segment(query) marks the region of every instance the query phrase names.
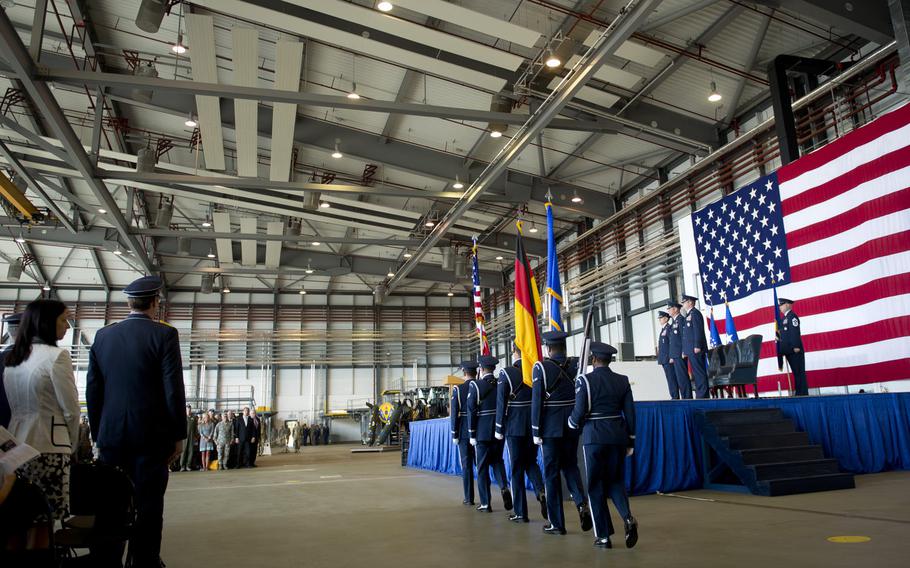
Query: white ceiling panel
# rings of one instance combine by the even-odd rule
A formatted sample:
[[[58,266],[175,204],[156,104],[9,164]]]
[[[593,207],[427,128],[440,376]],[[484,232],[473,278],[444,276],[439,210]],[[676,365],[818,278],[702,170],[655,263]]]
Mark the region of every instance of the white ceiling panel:
[[[651,67],[655,66],[663,60],[665,56],[663,52],[636,42],[627,40],[616,49],[615,55],[619,57]],[[603,30],[597,29],[591,32],[582,43],[587,47],[591,47],[600,36]]]
[[[578,99],[592,103],[606,108],[610,107],[618,101],[619,97],[610,93],[593,88],[585,86],[576,95],[573,100]],[[563,79],[560,77],[555,77],[547,87],[551,89],[555,89]]]
[[[605,64],[601,66],[594,75],[594,78],[603,82],[613,84],[628,89],[634,88],[642,79],[642,77],[621,69],[614,67]],[[566,66],[568,68],[573,68],[581,58],[576,55],[569,59]]]
[[[258,173],[258,100],[234,99],[235,113],[235,139],[237,151],[237,172],[240,177],[256,177]],[[257,68],[258,50],[258,33],[255,29],[235,26],[232,30],[232,50],[234,69],[234,83],[239,86],[258,87],[258,72]]]
[[[364,55],[390,61],[435,75],[449,78],[488,90],[497,92],[507,83],[504,79],[465,68],[461,66],[416,53],[355,34],[341,31],[331,27],[288,15],[279,11],[253,5],[237,0],[199,0],[194,3],[210,9],[232,14],[238,17],[258,22],[291,33],[311,38],[318,41],[341,46]]]
[[[528,47],[533,48],[541,36],[539,32],[516,25],[506,21],[441,0],[395,0],[394,5],[447,22],[497,38]]]
[[[218,261],[223,266],[229,265],[234,263],[232,245],[232,241],[228,239],[216,239],[216,245]],[[215,212],[213,215],[213,223],[215,232],[224,233],[232,232],[230,214],[226,212]]]
[[[283,103],[275,103],[273,107],[273,115],[271,149],[270,166],[270,180],[275,181],[289,181],[297,106],[293,104]],[[275,88],[280,90],[293,91],[299,91],[303,44],[295,40],[282,39],[278,42],[275,81]]]
[[[244,266],[256,266],[256,257],[257,241],[248,239],[240,240],[241,244],[241,264]],[[248,234],[254,234],[258,232],[257,225],[257,219],[254,217],[240,217],[240,227],[241,233]]]
[[[185,19],[190,50],[190,60],[194,79],[201,82],[217,83],[218,79],[215,52],[213,20],[211,16],[192,14],[187,14]],[[206,169],[221,170],[225,169],[224,144],[221,126],[221,115],[218,97],[204,96],[196,96],[196,103]]]

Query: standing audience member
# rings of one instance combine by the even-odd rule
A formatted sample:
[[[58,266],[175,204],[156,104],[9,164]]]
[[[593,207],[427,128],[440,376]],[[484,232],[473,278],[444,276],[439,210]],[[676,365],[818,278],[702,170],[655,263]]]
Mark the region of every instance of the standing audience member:
[[[252,467],[252,455],[258,431],[251,416],[249,407],[244,407],[242,416],[238,418],[235,423],[234,434],[235,442],[239,447],[239,454],[238,467]]]
[[[125,290],[131,311],[125,320],[98,330],[90,352],[86,391],[87,408],[93,437],[99,450],[100,462],[122,468],[134,483],[136,519],[130,542],[130,550],[133,568],[161,568],[160,550],[165,495],[168,479],[168,465],[182,452],[185,441],[187,424],[182,412],[186,404],[183,377],[183,367],[177,330],[169,325],[154,320],[159,310],[159,292],[164,283],[157,276],[147,276],[134,281]],[[115,566],[120,565],[123,549],[119,545],[111,551]]]
[[[180,471],[190,471],[193,466],[193,453],[195,441],[198,433],[196,420],[193,414],[191,405],[186,404],[186,419],[185,430],[186,441],[180,457]]]
[[[226,463],[226,469],[233,469],[238,467],[240,459],[239,450],[239,446],[235,437],[236,428],[238,417],[233,410],[229,410],[227,414],[231,429],[231,434],[230,449],[228,453],[228,460]]]
[[[293,429],[292,435],[293,437],[293,448],[295,453],[299,453],[301,444],[302,444],[304,435],[304,424],[301,422],[297,422]]]
[[[207,472],[209,469],[211,452],[214,451],[214,432],[215,426],[212,419],[210,419],[210,413],[201,416],[198,428],[199,438],[199,442],[202,470]]]
[[[321,437],[321,429],[318,424],[314,423],[311,427],[310,434],[312,445],[316,446],[319,445]]]
[[[87,463],[91,462],[93,456],[90,429],[87,416],[83,416],[79,428],[79,437],[77,459],[79,463]]]
[[[323,445],[328,445],[329,441],[330,434],[329,425],[327,422],[323,427],[322,430]]]
[[[51,508],[51,518],[61,519],[68,515],[70,466],[73,454],[77,447],[79,432],[79,406],[72,361],[68,351],[57,346],[57,341],[63,338],[69,327],[68,321],[69,311],[63,303],[55,300],[37,300],[27,305],[13,348],[5,353],[3,383],[11,412],[9,431],[18,440],[35,448],[42,455],[19,468],[18,473],[42,490]]]
[[[6,325],[10,343],[0,354],[0,427],[8,428],[10,421],[10,410],[9,405],[3,385],[3,378],[4,362],[6,353],[12,350],[21,320],[23,314],[11,314],[4,316],[4,322]]]
[[[301,422],[302,443],[303,447],[309,445],[309,441],[310,429],[309,424],[305,422]]]
[[[259,418],[255,409],[251,409],[250,416],[254,424],[255,438],[252,444],[251,457],[250,465],[253,467],[257,467],[255,463],[259,453],[261,450],[261,441],[264,439],[263,434],[263,421]]]
[[[228,467],[228,462],[230,457],[231,445],[233,438],[233,423],[227,416],[226,412],[220,421],[216,424],[214,435],[217,450],[218,470],[226,470]]]

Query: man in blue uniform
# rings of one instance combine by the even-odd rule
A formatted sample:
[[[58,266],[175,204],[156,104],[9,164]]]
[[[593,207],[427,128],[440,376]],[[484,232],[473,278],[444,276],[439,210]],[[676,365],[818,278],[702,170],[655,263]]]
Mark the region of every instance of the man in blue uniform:
[[[800,321],[796,314],[792,311],[794,301],[784,298],[779,298],[779,305],[782,316],[782,322],[780,350],[787,360],[794,377],[795,396],[808,396],[808,387],[805,366],[805,352],[801,338]]]
[[[535,364],[533,368],[531,426],[534,443],[542,447],[549,524],[542,529],[548,534],[566,534],[563,505],[561,473],[564,478],[580,516],[582,531],[591,530],[591,520],[577,463],[578,443],[579,439],[578,432],[568,428],[567,421],[574,404],[574,379],[577,373],[577,360],[568,358],[566,352],[566,332],[551,331],[541,335],[548,349],[548,358]]]
[[[708,398],[707,363],[706,353],[707,349],[707,343],[703,316],[695,306],[697,299],[689,295],[683,295],[683,306],[686,312],[682,335],[682,355],[687,358],[692,370],[692,374],[695,385],[696,398]]]
[[[635,416],[634,403],[628,377],[613,372],[609,367],[616,349],[604,343],[593,342],[591,348],[594,370],[590,373],[575,380],[575,405],[567,424],[574,429],[583,428],[583,448],[591,511],[594,521],[595,547],[612,548],[610,537],[614,532],[607,502],[608,497],[612,500],[624,522],[626,547],[633,548],[638,540],[637,523],[631,514],[625,487],[625,457],[634,451],[635,429]]]
[[[15,313],[4,316],[3,320],[6,325],[9,345],[0,352],[0,426],[5,428],[8,427],[11,419],[11,412],[3,382],[3,375],[5,368],[5,357],[7,352],[11,350],[15,340],[22,317],[22,313]]]
[[[480,358],[481,377],[471,383],[467,400],[467,410],[469,425],[470,444],[475,447],[477,459],[478,490],[481,503],[476,509],[480,512],[492,512],[490,491],[491,487],[490,468],[501,490],[504,506],[507,511],[512,509],[512,502],[503,461],[503,443],[494,437],[497,397],[496,380],[494,372],[498,361],[493,356],[485,355]]]
[[[470,445],[469,426],[467,411],[467,399],[471,384],[476,380],[478,363],[474,361],[464,361],[460,366],[464,374],[464,383],[453,387],[452,396],[450,404],[450,421],[453,443],[458,446],[462,472],[464,500],[462,505],[474,505],[474,470],[475,454],[474,447]]]
[[[668,362],[675,378],[676,389],[681,399],[692,399],[692,389],[686,362],[682,356],[682,335],[685,322],[680,312],[681,304],[672,301],[667,304],[667,311],[670,317],[670,328],[668,334]]]
[[[664,311],[658,311],[658,317],[661,327],[658,338],[657,350],[657,362],[663,369],[671,398],[675,400],[680,398],[679,388],[676,382],[676,377],[674,367],[669,361],[669,345],[672,329],[669,323],[670,315]]]
[[[511,476],[510,483],[515,512],[508,519],[514,522],[529,522],[525,485],[525,475],[530,479],[544,519],[548,518],[543,479],[537,461],[537,449],[532,440],[530,424],[531,388],[524,384],[519,351],[513,342],[513,366],[500,370],[497,388],[497,403],[495,437],[501,441],[504,437],[509,450]]]
[[[125,320],[98,330],[90,351],[86,390],[87,406],[92,436],[98,447],[101,461],[121,468],[129,475],[135,487],[136,524],[130,545],[130,554],[135,568],[161,567],[160,550],[165,493],[168,480],[168,465],[182,450],[186,435],[185,398],[183,371],[178,332],[171,326],[155,321],[159,308],[159,292],[164,283],[156,276],[146,276],[135,281],[124,289],[131,311]],[[118,567],[122,551],[111,551]]]

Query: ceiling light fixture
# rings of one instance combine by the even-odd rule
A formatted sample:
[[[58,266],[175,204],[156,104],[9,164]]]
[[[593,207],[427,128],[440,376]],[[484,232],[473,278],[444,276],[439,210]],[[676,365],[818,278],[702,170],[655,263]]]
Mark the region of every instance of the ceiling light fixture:
[[[450,289],[447,294],[448,297],[452,297],[454,296],[454,292]]]
[[[405,252],[403,255],[403,257],[407,259],[412,258],[413,254],[409,252]]]
[[[117,247],[113,252],[113,254],[119,256],[121,256],[123,253],[122,249],[121,249],[119,243]]]
[[[211,218],[207,217],[202,221],[201,226],[204,228],[208,228],[212,227],[212,223]]]
[[[304,289],[301,289],[299,292],[300,295],[306,295],[307,293],[308,292]]]
[[[231,293],[231,291],[229,287],[225,286],[226,287],[222,287],[222,293],[227,294]]]
[[[384,12],[388,12],[392,10],[393,6],[392,2],[391,2],[385,0],[378,2],[377,6],[376,6],[378,10]]]
[[[43,285],[42,289],[45,291],[50,291],[51,289],[51,287],[49,283],[47,282]]]
[[[183,36],[181,31],[178,35],[177,42],[171,46],[171,51],[178,55],[182,55],[186,53],[188,49],[183,43]]]
[[[330,208],[331,206],[331,204],[329,202],[325,201],[321,201],[319,207],[322,208]]]
[[[430,228],[435,226],[435,221],[434,221],[431,219],[427,219],[425,223],[425,226]]]
[[[546,67],[553,69],[562,66],[562,61],[554,52],[550,51],[545,59],[545,63]]]
[[[529,230],[530,233],[537,233],[538,231],[538,227],[537,229],[536,225],[532,224]]]
[[[456,174],[455,181],[452,187],[455,189],[463,189],[464,185],[460,180],[458,176]]]
[[[394,271],[390,268],[387,274],[387,277],[391,278],[395,276],[395,275]]]
[[[504,260],[503,259],[504,257],[500,255],[499,255],[494,258],[498,261]]]
[[[26,242],[26,241],[20,229],[18,236],[14,239],[16,243],[23,244]]]
[[[340,152],[339,147],[339,142],[336,140],[334,147],[334,151],[331,155],[332,158],[339,159],[343,157],[343,154]]]
[[[497,130],[491,130],[489,134],[491,138],[500,138],[503,134],[501,131]]]
[[[716,84],[714,81],[711,81],[710,86],[711,90],[708,96],[708,101],[714,103],[718,102],[722,100],[722,95],[718,92]]]
[[[107,210],[103,208],[100,208],[96,211],[100,214],[106,214],[107,212]]]
[[[210,250],[207,254],[208,259],[212,259],[216,258],[216,255],[213,249],[210,248]]]
[[[187,127],[191,128],[195,128],[199,125],[192,113],[189,113],[184,123]]]
[[[571,202],[574,203],[582,203],[583,199],[576,193],[574,193],[572,199],[571,197]]]
[[[357,92],[357,85],[356,83],[352,83],[352,89],[346,96],[348,99],[353,100],[357,100],[361,98],[359,94]]]
[[[305,273],[309,275],[314,273],[314,270],[310,267],[309,263],[305,269]]]

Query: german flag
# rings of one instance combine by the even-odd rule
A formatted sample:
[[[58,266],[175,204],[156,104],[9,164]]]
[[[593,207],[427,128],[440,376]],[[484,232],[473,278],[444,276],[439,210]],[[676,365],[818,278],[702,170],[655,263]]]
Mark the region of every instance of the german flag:
[[[534,364],[542,359],[540,332],[538,326],[537,316],[541,313],[541,302],[535,279],[524,249],[522,235],[522,224],[519,220],[516,224],[518,229],[515,265],[515,302],[514,306],[515,320],[515,342],[521,354],[523,382],[530,387],[532,386],[532,369]]]

